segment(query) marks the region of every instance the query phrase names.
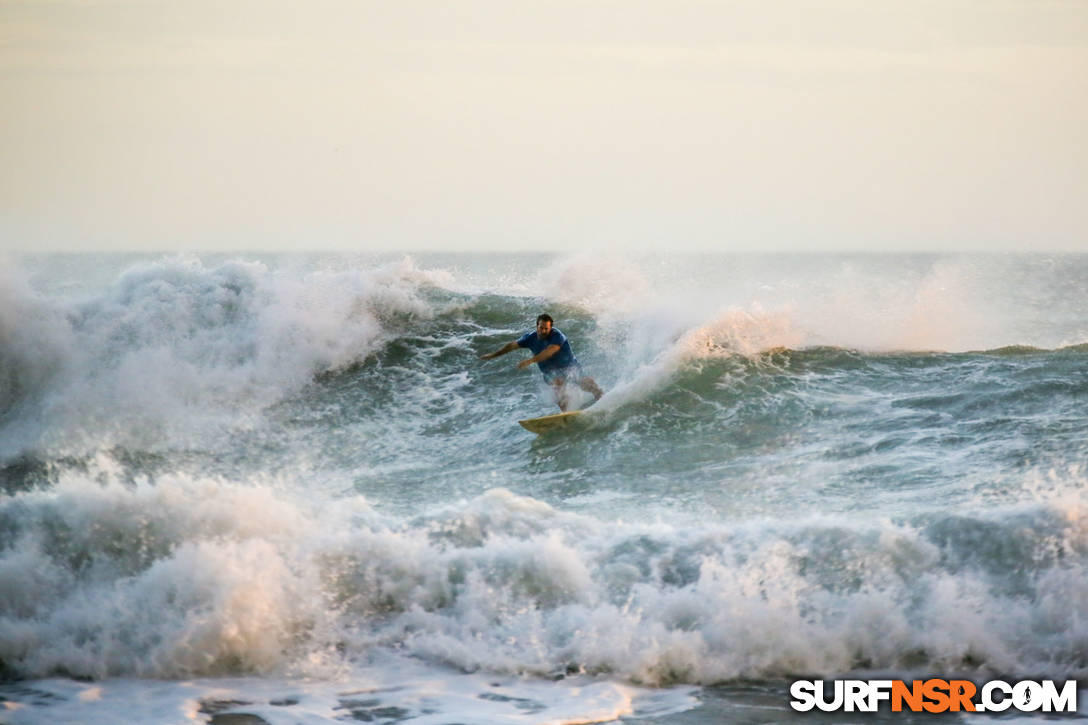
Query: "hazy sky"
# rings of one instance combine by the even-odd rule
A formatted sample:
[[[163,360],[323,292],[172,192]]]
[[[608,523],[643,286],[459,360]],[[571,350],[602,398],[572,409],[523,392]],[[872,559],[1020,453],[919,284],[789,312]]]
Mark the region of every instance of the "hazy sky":
[[[568,250],[589,247],[706,250],[1088,250],[1088,0],[1034,0],[742,0],[354,1],[210,0],[0,0],[0,250],[72,249]]]

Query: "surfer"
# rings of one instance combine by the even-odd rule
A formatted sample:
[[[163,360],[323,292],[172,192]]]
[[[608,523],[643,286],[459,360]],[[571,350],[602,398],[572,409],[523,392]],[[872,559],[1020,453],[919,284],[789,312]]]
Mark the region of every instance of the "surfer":
[[[480,360],[487,360],[504,355],[518,348],[529,348],[533,356],[518,362],[517,369],[523,369],[536,362],[545,379],[553,388],[557,403],[562,411],[566,412],[569,402],[566,387],[567,381],[574,381],[584,390],[591,393],[597,401],[602,397],[603,391],[591,377],[585,375],[577,359],[574,355],[567,337],[559,330],[553,327],[553,319],[547,314],[540,314],[536,321],[536,328],[517,339],[509,342],[494,352],[481,355]]]

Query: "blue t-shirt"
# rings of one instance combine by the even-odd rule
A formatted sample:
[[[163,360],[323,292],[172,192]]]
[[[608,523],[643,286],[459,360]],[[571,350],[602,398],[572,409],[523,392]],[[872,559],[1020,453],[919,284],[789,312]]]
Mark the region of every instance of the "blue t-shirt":
[[[560,345],[559,351],[549,358],[537,364],[542,373],[546,374],[579,364],[573,353],[569,342],[565,335],[553,327],[546,338],[541,339],[535,330],[530,331],[517,340],[517,346],[525,348],[529,348],[535,356],[551,345]]]

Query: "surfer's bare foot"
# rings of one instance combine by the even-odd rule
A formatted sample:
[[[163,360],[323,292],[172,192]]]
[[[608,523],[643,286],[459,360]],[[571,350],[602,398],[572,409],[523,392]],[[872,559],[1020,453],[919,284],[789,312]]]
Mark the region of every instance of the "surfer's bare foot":
[[[603,396],[603,392],[600,387],[596,384],[595,380],[588,376],[585,376],[579,383],[580,387],[594,395],[595,401],[599,401]]]

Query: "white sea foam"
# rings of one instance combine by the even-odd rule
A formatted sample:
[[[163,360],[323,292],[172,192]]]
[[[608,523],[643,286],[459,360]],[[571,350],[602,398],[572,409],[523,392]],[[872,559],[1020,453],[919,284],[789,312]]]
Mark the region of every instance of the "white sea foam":
[[[709,320],[683,328],[681,323],[645,318],[627,337],[618,370],[619,384],[613,387],[601,402],[599,410],[608,411],[643,398],[667,386],[679,372],[696,369],[705,362],[726,360],[737,356],[758,363],[765,354],[781,348],[797,348],[805,344],[805,335],[797,329],[789,315],[769,313],[757,306],[749,310],[734,308],[721,311]],[[655,355],[647,356],[645,351],[658,350]]]
[[[638,262],[627,258],[585,252],[556,259],[535,275],[535,282],[538,293],[546,299],[580,308],[592,314],[605,324],[617,318],[628,319],[637,314],[651,291],[651,277]]]
[[[674,329],[689,330],[724,309],[760,310],[773,318],[789,318],[793,331],[803,334],[803,344],[875,350],[981,350],[1022,343],[1051,348],[1084,342],[1083,301],[1086,281],[1069,274],[1055,275],[1053,259],[977,255],[829,256],[743,255],[727,256],[625,256],[587,251],[557,259],[538,273],[533,292],[548,300],[580,307],[600,320],[603,334],[611,334],[613,325],[626,335],[627,326],[670,321]]]
[[[611,390],[599,406],[634,435],[607,429],[531,441],[512,422],[531,401],[515,379],[476,364],[475,336],[507,332],[512,320],[493,301],[522,310],[527,300],[456,293],[447,275],[422,271],[409,262],[321,271],[175,260],[133,268],[118,281],[79,300],[41,297],[16,277],[0,285],[0,356],[4,357],[0,455],[36,454],[0,468],[0,673],[34,678],[68,673],[97,679],[92,683],[27,682],[91,720],[114,721],[126,698],[148,705],[150,723],[200,718],[201,700],[239,700],[269,722],[321,721],[386,706],[433,718],[519,722],[605,718],[639,707],[641,685],[780,679],[798,673],[837,676],[854,669],[902,673],[1070,677],[1087,673],[1088,529],[1078,435],[1076,355],[966,356],[948,366],[862,359],[867,380],[818,350],[808,371],[778,370],[778,347],[873,345],[941,346],[971,328],[970,341],[1031,343],[1006,324],[1008,308],[977,316],[980,292],[1002,274],[980,275],[961,260],[913,265],[897,280],[893,264],[836,261],[808,278],[808,266],[738,259],[726,276],[672,284],[638,260],[595,265],[583,258],[538,277],[516,274],[525,294],[562,302],[590,333],[574,340],[580,358]],[[1,693],[15,718],[47,720],[32,694]],[[1059,311],[1037,340],[1077,338],[1079,328]],[[370,356],[396,337],[397,345],[376,364],[316,378]],[[694,409],[671,401],[694,390],[704,398]],[[230,440],[250,424],[269,436]],[[274,704],[287,689],[299,693],[297,705]],[[646,410],[668,420],[642,426]],[[287,405],[267,408],[313,383]]]
[[[38,295],[12,267],[0,279],[0,460],[25,452],[78,453],[115,445],[151,449],[167,446],[200,448],[259,423],[262,409],[298,391],[320,373],[363,360],[397,334],[397,320],[455,312],[464,299],[437,310],[423,292],[431,287],[458,288],[454,274],[420,269],[411,260],[358,267],[334,259],[318,270],[241,261],[209,266],[193,257],[138,264],[110,285],[79,300]],[[620,405],[665,385],[680,367],[723,354],[757,355],[770,348],[822,345],[868,349],[982,349],[1008,345],[1082,341],[1084,330],[1079,308],[1036,281],[1013,296],[1003,291],[1019,269],[998,259],[970,257],[882,259],[834,258],[623,258],[583,252],[516,275],[517,283],[494,280],[493,292],[535,295],[583,310],[594,324],[588,338],[573,341],[588,372],[614,388],[604,407]],[[1039,309],[1046,309],[1045,325],[1038,322]],[[445,344],[466,346],[462,337]]]
[[[377,268],[297,273],[274,271],[257,262],[231,262],[209,268],[192,257],[133,266],[108,290],[81,301],[45,300],[9,273],[0,290],[7,303],[0,319],[0,357],[6,378],[0,398],[0,412],[5,412],[0,458],[28,450],[51,451],[125,444],[152,448],[164,441],[205,443],[245,424],[265,406],[297,391],[318,373],[362,360],[386,341],[389,321],[399,316],[426,317],[433,313],[419,291],[443,280],[442,274],[420,271],[409,259]]]
[[[376,651],[398,651],[461,670],[550,677],[578,672],[652,685],[849,671],[853,668],[1069,676],[1088,673],[1082,645],[1088,633],[1076,613],[1088,606],[1084,553],[1088,540],[1077,515],[1045,506],[909,524],[833,518],[786,523],[752,522],[741,526],[610,523],[499,490],[407,522],[380,515],[359,498],[318,504],[276,487],[173,476],[135,486],[73,474],[52,489],[3,498],[0,519],[8,546],[0,556],[0,661],[22,675],[187,677],[250,672],[328,676]]]

